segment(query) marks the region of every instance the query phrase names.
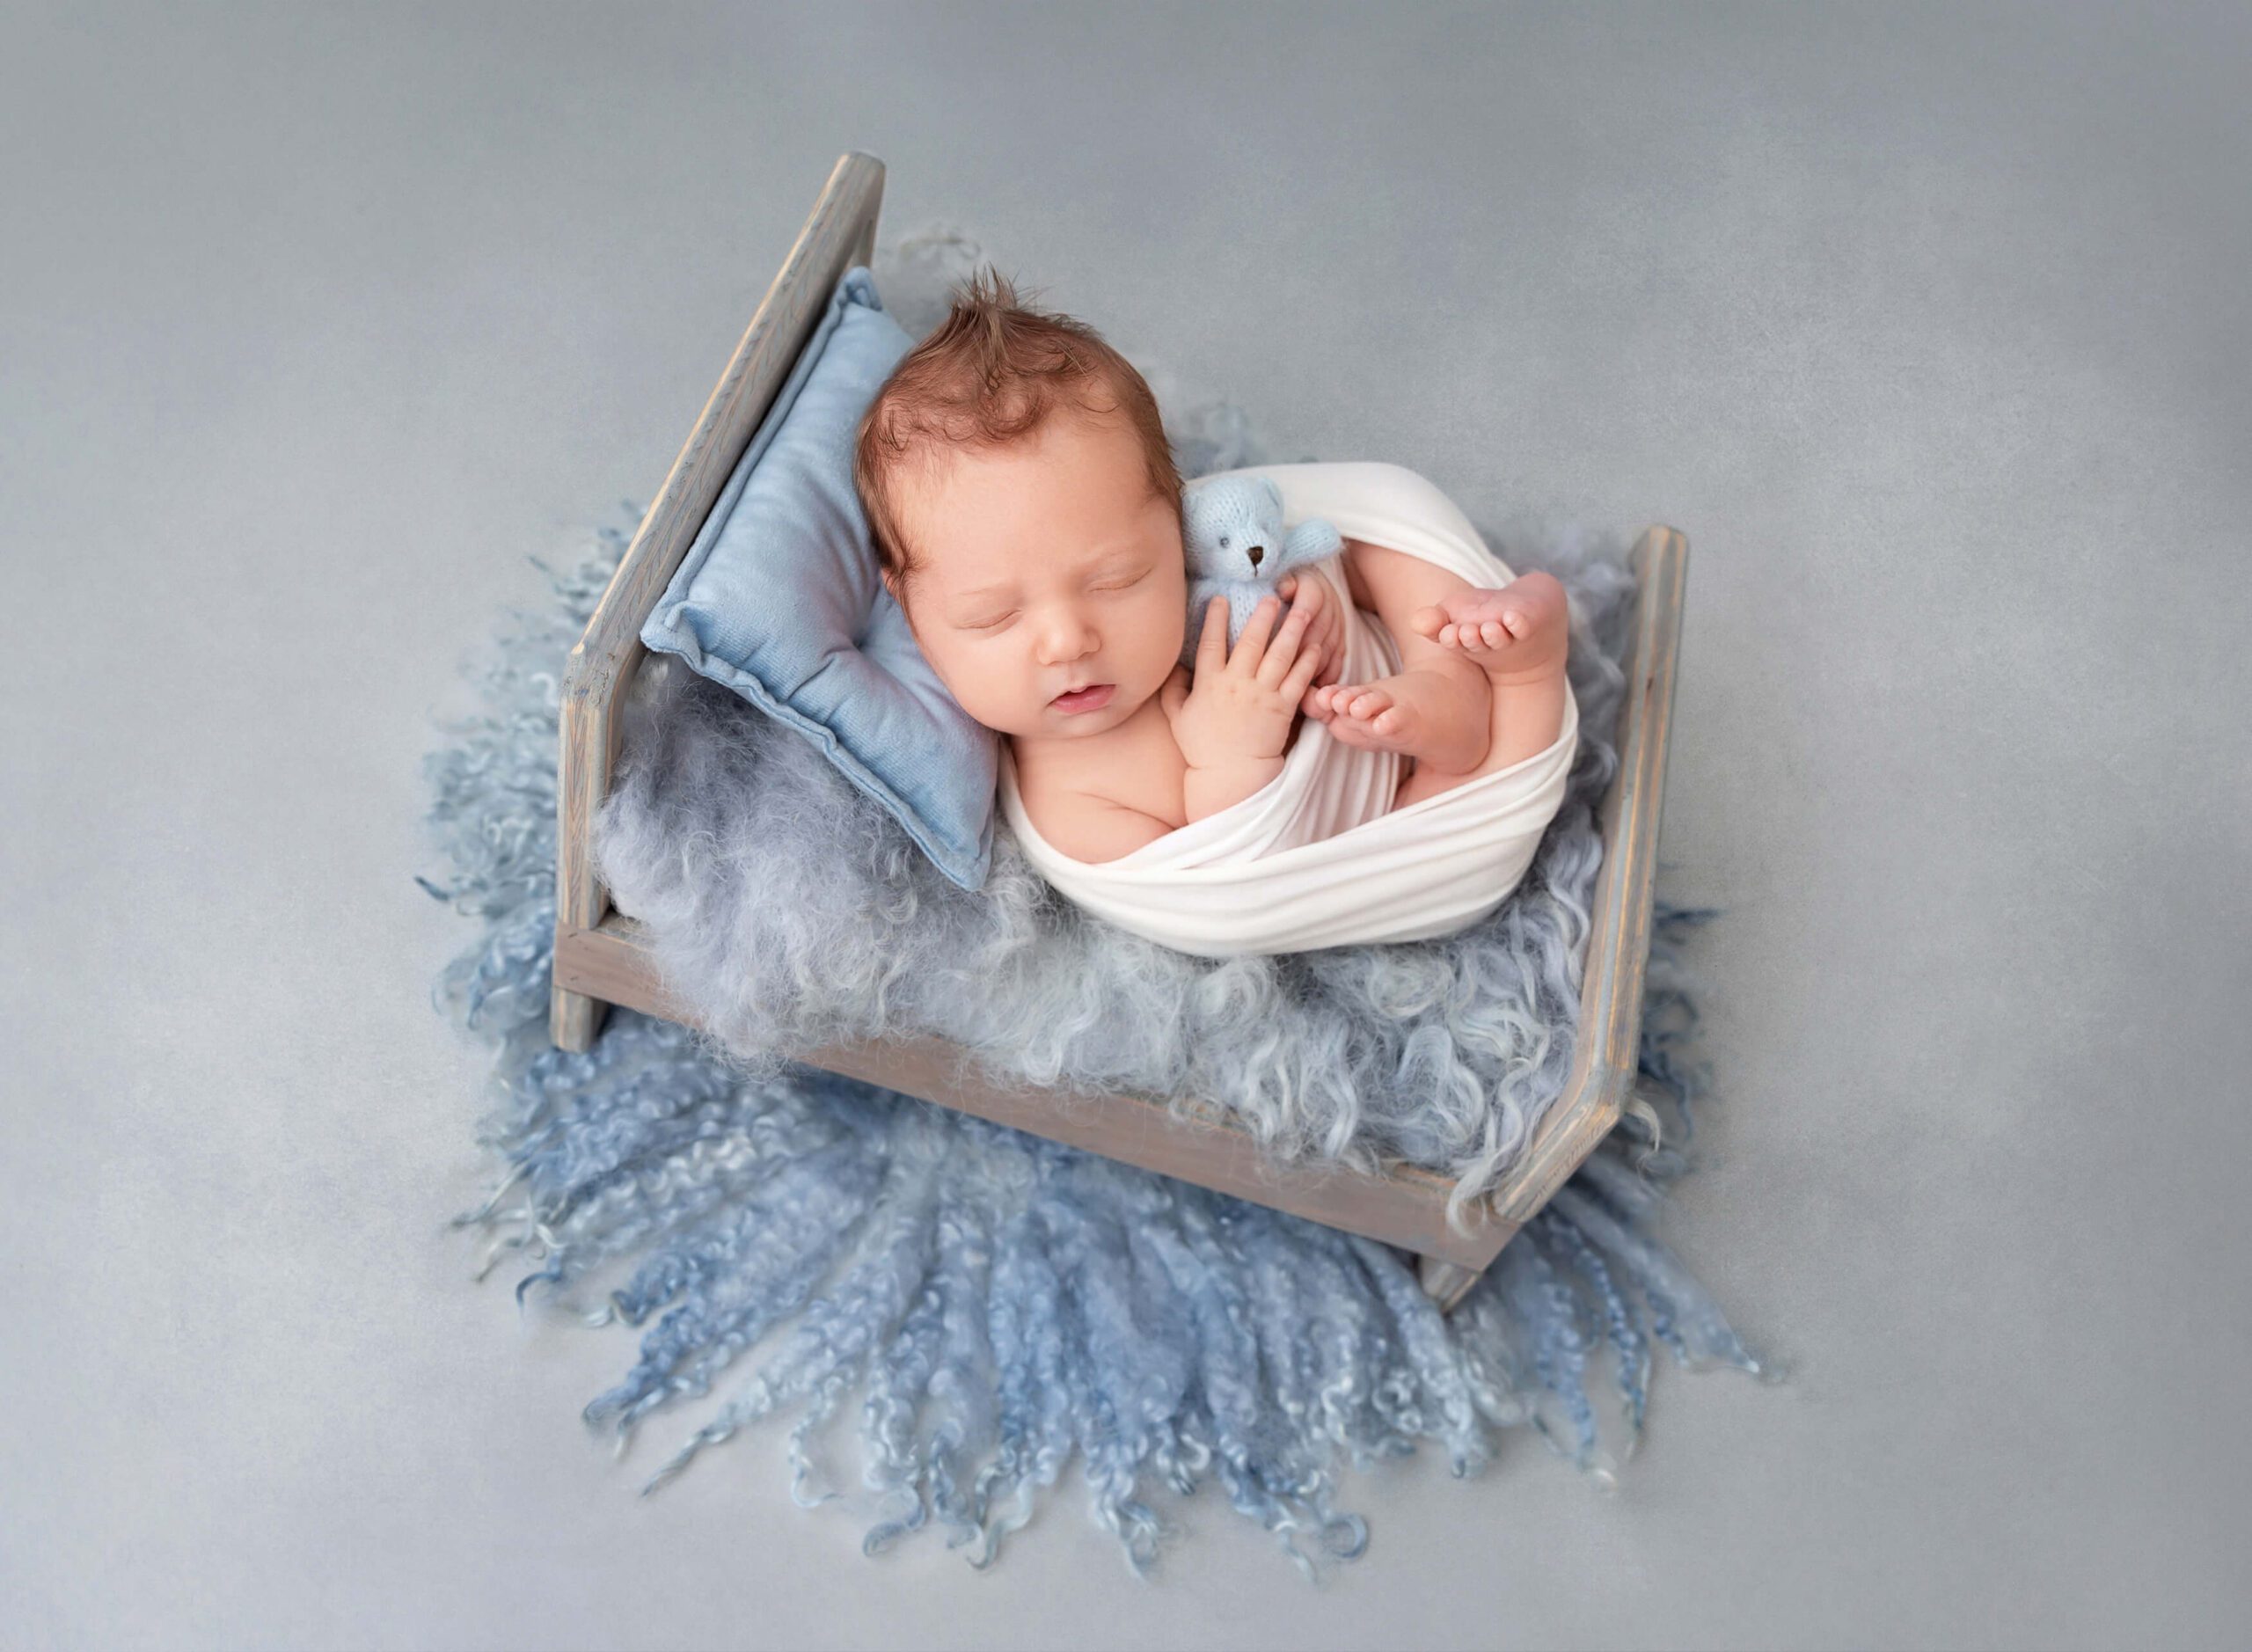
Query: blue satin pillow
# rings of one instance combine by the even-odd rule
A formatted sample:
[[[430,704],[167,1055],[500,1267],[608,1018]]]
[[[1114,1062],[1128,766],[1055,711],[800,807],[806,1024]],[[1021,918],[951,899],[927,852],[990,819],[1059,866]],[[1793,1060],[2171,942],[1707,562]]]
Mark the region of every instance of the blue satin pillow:
[[[650,651],[672,654],[815,742],[835,767],[888,811],[947,877],[969,890],[981,888],[991,868],[1000,736],[969,717],[928,667],[896,603],[886,589],[852,474],[856,423],[890,371],[916,342],[881,307],[868,268],[857,265],[844,274],[817,326],[640,634]]]

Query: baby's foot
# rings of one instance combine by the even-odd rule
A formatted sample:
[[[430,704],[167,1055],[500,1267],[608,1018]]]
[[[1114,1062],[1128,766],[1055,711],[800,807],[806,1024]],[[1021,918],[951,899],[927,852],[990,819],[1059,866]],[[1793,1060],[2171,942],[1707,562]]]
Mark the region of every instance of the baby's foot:
[[[1327,724],[1334,736],[1349,747],[1398,751],[1437,771],[1466,773],[1484,759],[1491,737],[1490,688],[1469,675],[1417,668],[1368,683],[1318,686],[1309,691],[1304,705],[1307,714]]]
[[[1566,659],[1568,640],[1568,607],[1564,587],[1550,574],[1533,570],[1502,588],[1468,590],[1448,597],[1443,604],[1421,607],[1409,618],[1417,632],[1479,664],[1495,683],[1507,684],[1533,681],[1560,671]]]

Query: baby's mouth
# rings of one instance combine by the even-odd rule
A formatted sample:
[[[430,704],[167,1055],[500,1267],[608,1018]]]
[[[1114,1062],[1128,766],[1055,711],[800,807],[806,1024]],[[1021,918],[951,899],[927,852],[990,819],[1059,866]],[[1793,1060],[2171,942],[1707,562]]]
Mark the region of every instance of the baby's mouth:
[[[1055,698],[1049,704],[1058,708],[1067,710],[1076,710],[1098,703],[1108,697],[1113,686],[1108,683],[1096,683],[1079,690],[1068,691]]]

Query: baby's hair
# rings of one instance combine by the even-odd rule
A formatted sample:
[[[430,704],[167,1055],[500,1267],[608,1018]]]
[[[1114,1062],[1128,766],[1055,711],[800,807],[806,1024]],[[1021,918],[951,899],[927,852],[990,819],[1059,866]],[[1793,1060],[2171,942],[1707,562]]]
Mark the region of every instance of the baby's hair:
[[[1004,447],[1033,437],[1060,406],[1101,418],[1122,413],[1143,450],[1152,493],[1179,512],[1183,486],[1154,396],[1142,375],[1089,325],[1021,303],[1013,283],[987,264],[953,289],[948,316],[896,365],[863,414],[855,435],[854,481],[881,565],[901,588],[925,565],[903,532],[893,479],[910,462],[934,470],[952,449]]]

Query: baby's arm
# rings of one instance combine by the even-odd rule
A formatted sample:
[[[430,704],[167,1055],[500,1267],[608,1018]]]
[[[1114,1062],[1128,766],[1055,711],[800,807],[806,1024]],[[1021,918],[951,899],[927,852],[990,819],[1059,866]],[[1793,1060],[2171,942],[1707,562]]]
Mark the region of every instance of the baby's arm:
[[[1042,831],[1054,846],[1074,859],[1093,865],[1117,859],[1176,829],[1172,822],[1094,793],[1074,791],[1059,797]]]
[[[1247,759],[1219,768],[1188,768],[1184,778],[1184,798],[1188,820],[1193,822],[1232,806],[1267,786],[1283,771],[1284,758],[1279,757]]]

